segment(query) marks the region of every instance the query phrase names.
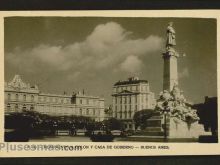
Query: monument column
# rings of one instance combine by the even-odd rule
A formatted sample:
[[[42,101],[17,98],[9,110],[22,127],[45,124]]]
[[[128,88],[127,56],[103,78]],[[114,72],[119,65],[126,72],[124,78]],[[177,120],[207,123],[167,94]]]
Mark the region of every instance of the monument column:
[[[174,85],[178,85],[178,80],[177,63],[178,53],[175,51],[174,46],[176,45],[175,36],[175,31],[173,27],[172,26],[172,22],[168,24],[167,31],[167,36],[166,47],[166,51],[167,52],[163,53],[164,65],[163,82],[163,90],[171,91],[173,89]]]

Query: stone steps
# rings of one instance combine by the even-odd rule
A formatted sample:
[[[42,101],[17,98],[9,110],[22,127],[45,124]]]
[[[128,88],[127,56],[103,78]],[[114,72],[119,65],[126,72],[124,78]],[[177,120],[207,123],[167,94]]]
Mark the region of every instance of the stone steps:
[[[164,136],[164,132],[160,131],[142,131],[140,132],[135,134],[135,135],[148,136]]]
[[[147,129],[146,127],[144,131],[152,132],[161,131],[162,131],[162,128],[160,127],[147,127]]]

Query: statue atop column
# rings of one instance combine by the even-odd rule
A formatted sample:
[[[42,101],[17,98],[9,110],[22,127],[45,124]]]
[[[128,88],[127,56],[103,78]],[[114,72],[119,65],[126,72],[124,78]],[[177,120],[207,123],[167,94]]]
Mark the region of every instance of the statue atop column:
[[[166,45],[167,47],[171,47],[176,45],[175,35],[175,31],[173,27],[173,23],[171,21],[168,25],[167,30],[167,41]]]

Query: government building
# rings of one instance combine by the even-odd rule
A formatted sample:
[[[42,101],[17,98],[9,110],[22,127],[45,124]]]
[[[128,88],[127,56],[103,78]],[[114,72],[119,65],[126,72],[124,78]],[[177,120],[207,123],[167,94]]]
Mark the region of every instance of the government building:
[[[54,94],[43,93],[39,90],[37,85],[32,86],[28,83],[24,83],[19,75],[15,75],[12,81],[8,83],[5,81],[5,92],[4,90],[5,98],[5,113],[21,112],[25,110],[35,111],[40,113],[49,115],[54,116],[68,116],[72,115],[90,117],[96,121],[100,121],[104,120],[105,115],[104,110],[104,99],[99,97],[86,95],[84,92],[73,93],[73,95],[69,95],[65,94],[62,95]]]
[[[135,129],[135,125],[133,119],[135,112],[145,109],[154,109],[156,102],[154,95],[150,90],[149,84],[147,80],[141,80],[137,77],[131,77],[133,78],[128,78],[128,80],[116,82],[113,87],[112,100],[113,117],[124,122],[124,128],[128,130],[133,130]]]

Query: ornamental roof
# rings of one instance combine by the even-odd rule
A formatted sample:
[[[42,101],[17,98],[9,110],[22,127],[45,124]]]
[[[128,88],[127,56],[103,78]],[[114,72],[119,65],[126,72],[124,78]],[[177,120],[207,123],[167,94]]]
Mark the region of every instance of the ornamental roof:
[[[119,81],[114,84],[114,86],[123,85],[137,84],[144,83],[148,83],[148,81],[146,80],[142,80],[129,78],[128,80],[123,81]]]
[[[23,82],[20,75],[15,75],[11,82],[10,82],[6,85],[9,87],[21,89],[27,89],[38,90],[38,86],[37,85],[33,86],[29,86],[31,85],[28,83]]]

